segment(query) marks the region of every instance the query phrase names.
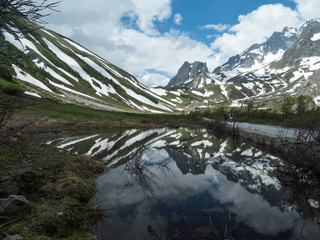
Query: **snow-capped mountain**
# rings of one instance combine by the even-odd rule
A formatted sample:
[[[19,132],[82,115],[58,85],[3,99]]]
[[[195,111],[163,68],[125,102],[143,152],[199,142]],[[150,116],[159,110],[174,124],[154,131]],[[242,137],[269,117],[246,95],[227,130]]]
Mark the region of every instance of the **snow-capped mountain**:
[[[319,76],[320,74],[320,19],[315,19],[304,23],[299,29],[286,27],[280,32],[274,32],[270,38],[265,42],[261,44],[254,44],[242,53],[232,57],[224,64],[214,69],[213,73],[203,70],[199,71],[194,77],[188,76],[183,82],[181,76],[187,76],[186,67],[181,68],[178,73],[170,82],[175,84],[168,84],[167,89],[174,89],[184,95],[188,95],[193,101],[194,106],[200,106],[207,107],[208,105],[223,101],[231,102],[233,100],[238,100],[250,98],[261,98],[288,95],[301,94],[313,95],[316,104],[320,104]],[[179,78],[181,81],[174,81]]]
[[[6,64],[2,65],[11,76],[2,77],[2,81],[6,81],[23,91],[24,93],[35,97],[55,99],[60,101],[86,105],[91,107],[108,110],[125,111],[136,111],[163,112],[172,111],[176,106],[176,104],[163,98],[138,81],[135,77],[95,54],[70,39],[48,29],[37,29],[30,23],[23,20],[12,19],[12,21],[4,23],[5,29],[0,34],[0,57],[5,59]]]
[[[316,57],[320,56],[320,19],[314,19],[316,20],[309,21],[303,24],[300,30],[301,33],[299,37],[292,47],[287,50],[283,55],[280,61],[278,61],[278,64],[273,66],[274,67],[282,68],[288,66],[294,65],[297,60],[300,60],[305,58]]]
[[[242,53],[232,57],[224,64],[216,68],[212,73],[218,74],[223,71],[229,71],[236,70],[239,72],[247,72],[259,69],[267,65],[273,61],[280,59],[285,51],[293,45],[297,41],[299,34],[298,29],[285,27],[282,32],[274,32],[270,38],[265,42],[261,44],[255,44],[250,47]]]

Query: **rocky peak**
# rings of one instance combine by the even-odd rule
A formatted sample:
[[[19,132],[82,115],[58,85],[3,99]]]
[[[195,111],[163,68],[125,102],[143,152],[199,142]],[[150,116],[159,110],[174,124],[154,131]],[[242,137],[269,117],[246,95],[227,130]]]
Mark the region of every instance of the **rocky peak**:
[[[248,69],[253,67],[255,64],[259,63],[258,68],[262,65],[266,65],[270,63],[270,61],[276,60],[277,57],[280,52],[283,52],[292,46],[297,40],[299,36],[298,29],[285,27],[281,32],[274,32],[267,41],[261,44],[255,44],[250,47],[242,53],[232,57],[230,57],[228,61],[224,64],[216,68],[213,73],[217,74],[221,71],[229,71],[238,68]],[[275,56],[270,58],[270,54]],[[269,56],[267,59],[264,57]]]
[[[193,79],[200,75],[202,73],[208,73],[208,71],[207,64],[204,62],[195,61],[194,63],[190,63],[186,61],[180,68],[178,71],[178,72],[169,82],[165,88],[168,89],[172,88],[173,87],[181,85],[188,81]]]
[[[267,52],[276,53],[280,50],[285,50],[292,46],[296,41],[298,38],[298,29],[285,27],[282,31],[283,32],[274,32],[264,45],[264,50]]]
[[[273,65],[274,67],[278,68],[282,68],[286,66],[294,65],[297,60],[304,58],[316,56],[320,56],[320,19],[317,19],[305,22],[299,30],[300,34],[297,40],[294,45],[287,50],[283,55],[282,59]]]

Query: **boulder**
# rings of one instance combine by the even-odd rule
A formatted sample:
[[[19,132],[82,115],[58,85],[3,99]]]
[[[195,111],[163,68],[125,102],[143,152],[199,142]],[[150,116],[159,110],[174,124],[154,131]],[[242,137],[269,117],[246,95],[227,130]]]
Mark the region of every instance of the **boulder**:
[[[20,235],[18,234],[17,234],[15,235],[13,235],[5,237],[3,240],[20,240],[24,238]]]
[[[26,209],[30,207],[30,203],[24,196],[16,195],[10,195],[8,198],[4,199],[0,199],[0,214],[7,215],[14,214],[18,212]]]

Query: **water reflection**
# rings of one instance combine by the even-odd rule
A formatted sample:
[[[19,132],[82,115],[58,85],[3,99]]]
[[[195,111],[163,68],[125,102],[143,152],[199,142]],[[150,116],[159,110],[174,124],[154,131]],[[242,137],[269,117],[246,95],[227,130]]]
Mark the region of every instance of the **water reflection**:
[[[206,237],[210,239],[224,239],[226,226],[230,226],[227,233],[235,239],[316,239],[320,235],[319,226],[316,222],[319,215],[319,195],[313,195],[311,191],[304,202],[304,208],[312,208],[312,214],[308,213],[308,220],[303,218],[302,204],[296,201],[296,192],[291,188],[286,187],[279,181],[277,169],[283,167],[283,162],[278,158],[243,143],[235,143],[228,139],[217,138],[204,130],[178,129],[155,129],[151,130],[129,130],[121,133],[96,134],[81,136],[71,136],[50,142],[75,153],[95,156],[105,161],[108,167],[113,168],[98,178],[98,191],[93,201],[99,203],[107,209],[110,216],[96,226],[94,233],[100,235],[104,239],[192,239],[200,239]]]

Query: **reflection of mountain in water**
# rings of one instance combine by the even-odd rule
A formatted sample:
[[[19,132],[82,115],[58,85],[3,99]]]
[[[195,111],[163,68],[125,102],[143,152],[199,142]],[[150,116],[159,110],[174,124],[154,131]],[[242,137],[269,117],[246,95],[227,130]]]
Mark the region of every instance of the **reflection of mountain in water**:
[[[55,144],[60,148],[64,148],[74,153],[94,156],[103,160],[110,167],[115,167],[133,158],[135,154],[143,152],[148,148],[163,149],[168,153],[169,157],[175,161],[180,170],[184,174],[191,173],[195,175],[204,174],[207,165],[210,164],[226,176],[228,180],[239,183],[251,192],[264,192],[271,189],[276,191],[280,189],[280,183],[272,176],[274,169],[279,163],[279,159],[272,156],[263,154],[260,150],[251,147],[251,146],[244,144],[235,149],[232,141],[225,139],[219,139],[212,135],[205,130],[196,130],[184,129],[170,130],[164,129],[142,130],[132,129],[121,133],[115,132],[85,136],[73,136],[49,142]],[[156,155],[146,157],[147,161],[155,161],[155,158],[162,158]],[[161,162],[161,159],[156,160]]]
[[[140,153],[143,160],[151,165],[163,162],[174,161],[182,174],[204,175],[210,165],[216,170],[223,174],[231,182],[238,184],[251,193],[257,193],[269,202],[271,206],[277,206],[282,210],[292,209],[293,201],[290,194],[283,194],[283,189],[275,174],[277,167],[282,164],[278,158],[264,153],[258,149],[244,143],[240,144],[234,143],[230,140],[217,138],[205,130],[175,129],[164,129],[142,130],[133,129],[122,132],[113,132],[101,134],[94,134],[87,136],[70,136],[49,142],[74,153],[88,155],[101,159],[106,163],[108,167],[118,167]]]
[[[182,174],[186,174],[190,173],[194,175],[204,174],[207,165],[205,164],[199,163],[195,158],[190,155],[180,152],[169,147],[165,147],[165,149],[168,153],[171,158],[175,161]]]

